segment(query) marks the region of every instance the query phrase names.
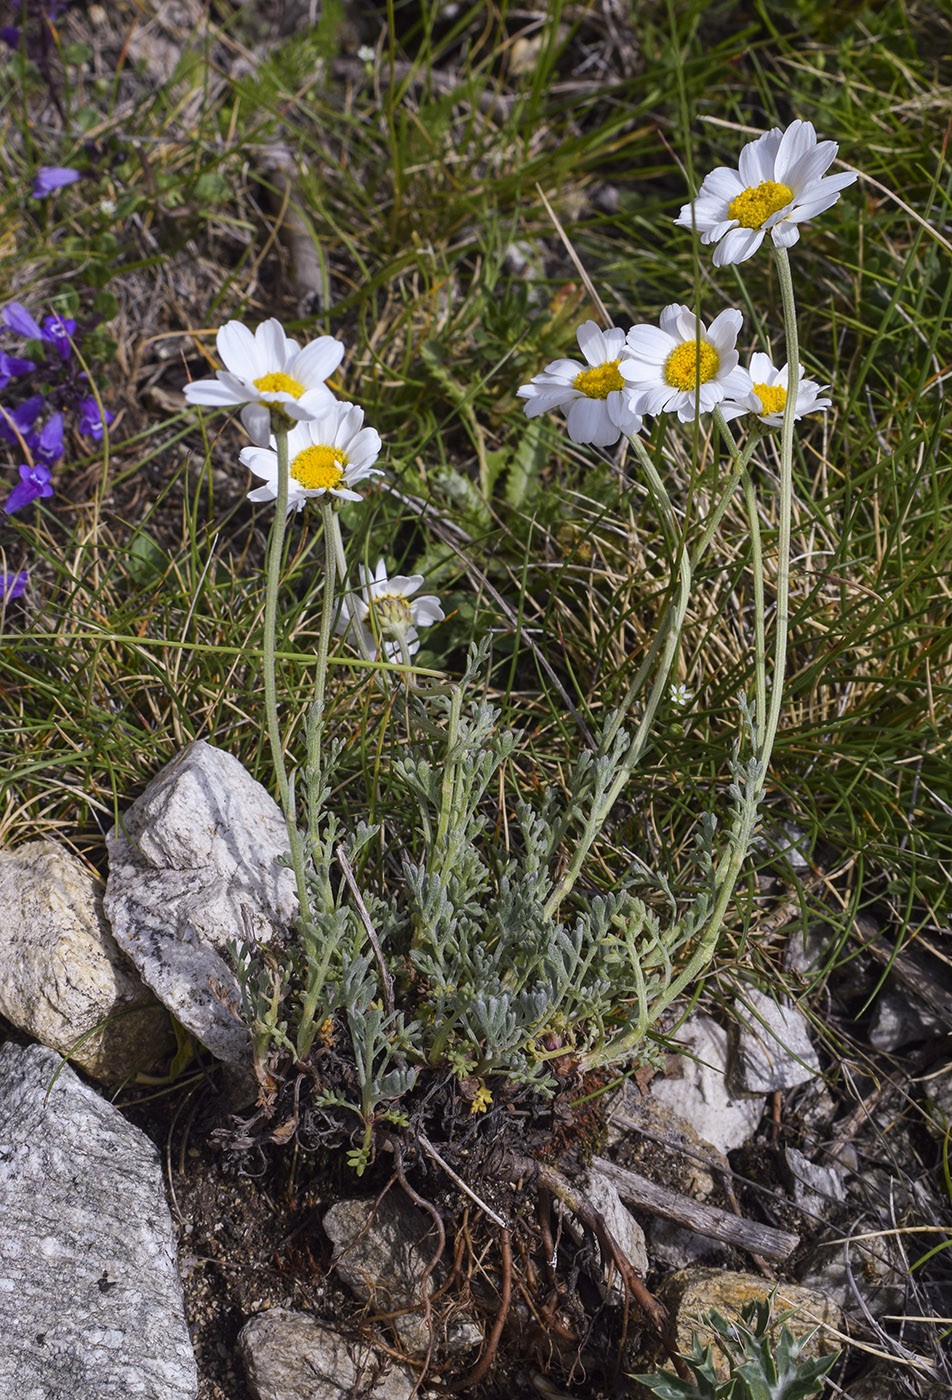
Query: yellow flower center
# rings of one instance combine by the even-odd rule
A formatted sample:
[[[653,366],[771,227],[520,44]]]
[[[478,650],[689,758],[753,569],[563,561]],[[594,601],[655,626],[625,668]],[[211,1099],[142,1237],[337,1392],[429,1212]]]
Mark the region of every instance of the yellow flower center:
[[[786,389],[780,385],[769,385],[762,383],[755,383],[753,388],[762,405],[762,416],[783,412],[786,403],[787,393]]]
[[[296,454],[290,466],[290,476],[308,490],[331,490],[339,486],[344,477],[344,469],[348,464],[348,459],[345,453],[339,448],[321,445],[313,445]]]
[[[305,391],[305,386],[291,376],[281,372],[271,372],[252,381],[255,387],[262,393],[274,393],[285,392],[297,400]]]
[[[611,392],[621,390],[626,386],[618,368],[620,361],[616,359],[580,372],[573,380],[573,387],[589,398],[605,400]]]
[[[720,360],[717,350],[708,342],[684,341],[672,351],[664,365],[663,375],[666,383],[679,390],[688,391],[695,389],[699,383],[705,383],[715,376],[720,366]]]
[[[767,180],[743,191],[730,202],[728,208],[728,216],[732,219],[736,219],[742,227],[753,229],[762,227],[766,220],[790,203],[793,198],[793,192],[787,185],[773,181]]]
[[[382,630],[402,631],[411,626],[413,619],[411,604],[405,596],[400,594],[382,594],[372,598],[372,604]]]

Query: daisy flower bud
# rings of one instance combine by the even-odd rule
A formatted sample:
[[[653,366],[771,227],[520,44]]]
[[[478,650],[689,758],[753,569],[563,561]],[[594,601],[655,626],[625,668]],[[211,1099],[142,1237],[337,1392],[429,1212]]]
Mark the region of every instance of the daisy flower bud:
[[[602,331],[592,320],[584,323],[577,332],[578,343],[586,364],[565,358],[553,361],[529,383],[520,387],[516,394],[525,399],[525,416],[532,418],[557,407],[566,415],[568,435],[575,443],[609,447],[614,445],[622,434],[632,435],[640,431],[643,419],[634,411],[632,393],[619,370],[627,354],[624,331],[614,328]]]
[[[754,255],[768,231],[776,247],[791,247],[799,238],[799,223],[824,212],[838,200],[840,192],[858,178],[855,172],[824,176],[839,150],[836,141],[818,142],[812,122],[796,120],[785,130],[776,127],[742,148],[738,168],[720,167],[706,175],[695,202],[684,205],[675,224],[696,229],[705,245],[718,244],[713,259],[716,266],[738,263]]]
[[[341,341],[324,335],[302,348],[297,341],[287,337],[278,319],[272,318],[258,326],[254,333],[238,321],[229,321],[219,330],[216,342],[219,355],[226,367],[214,377],[188,383],[183,390],[188,403],[216,407],[247,405],[241,419],[254,442],[263,447],[269,442],[272,412],[283,414],[286,419],[297,421],[313,418],[336,402],[325,381],[338,367],[345,351]]]
[[[422,575],[388,577],[385,561],[380,559],[373,574],[363,566],[359,566],[361,590],[342,597],[337,631],[352,641],[367,659],[376,659],[381,651],[388,661],[399,661],[416,653],[420,645],[417,628],[443,621],[445,616],[436,595],[411,596],[425,583]],[[378,637],[384,640],[378,647]]]
[[[302,509],[308,500],[329,495],[340,499],[354,501],[362,499],[352,486],[373,475],[383,474],[372,465],[381,451],[381,439],[375,429],[363,426],[363,411],[360,407],[332,400],[330,406],[315,419],[295,423],[287,435],[289,467],[288,512]],[[277,496],[278,468],[277,441],[273,436],[268,447],[252,446],[241,451],[239,460],[266,483],[248,494],[248,499],[255,502],[275,500]]]
[[[637,325],[627,333],[629,357],[620,363],[620,372],[633,391],[635,407],[639,413],[677,412],[680,421],[692,421],[700,412],[709,412],[725,398],[746,394],[750,387],[749,375],[739,365],[739,356],[734,346],[742,321],[741,312],[726,309],[716,317],[709,329],[683,304],[671,304],[661,313],[660,326]]]

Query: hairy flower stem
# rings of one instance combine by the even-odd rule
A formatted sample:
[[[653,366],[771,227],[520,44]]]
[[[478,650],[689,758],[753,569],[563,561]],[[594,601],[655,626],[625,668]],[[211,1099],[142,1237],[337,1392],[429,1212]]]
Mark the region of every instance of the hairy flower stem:
[[[283,744],[279,721],[276,688],[276,632],[277,604],[286,530],[289,476],[288,429],[285,421],[275,416],[272,424],[276,441],[278,465],[275,510],[269,541],[266,564],[266,589],[262,652],[266,721],[280,804],[285,818],[301,916],[307,918],[309,907],[300,834],[297,829],[295,803],[284,757]]]
[[[571,862],[546,902],[543,917],[550,919],[573,888],[590,849],[604,825],[616,800],[629,780],[644,751],[658,707],[666,688],[679,642],[690,595],[691,567],[671,500],[648,452],[636,436],[632,444],[660,510],[671,547],[677,553],[678,589],[671,613],[666,611],[663,626],[660,659],[642,717],[614,779],[599,801],[593,802],[574,850]],[[636,695],[635,682],[640,687],[641,675],[641,669],[629,689],[616,717],[606,731],[602,745],[603,752],[607,751]]]
[[[778,726],[785,673],[789,620],[789,591],[795,419],[799,380],[799,346],[796,306],[787,248],[775,247],[774,254],[778,273],[783,311],[787,358],[787,391],[781,434],[781,457],[777,554],[778,558],[775,617],[775,647],[770,702],[765,730],[760,742],[760,758],[766,775]]]
[[[720,929],[755,831],[757,817],[777,731],[783,695],[789,620],[789,590],[794,431],[799,365],[799,351],[795,301],[787,249],[774,248],[781,289],[788,367],[788,389],[782,425],[774,653],[766,721],[763,730],[755,736],[755,761],[722,857],[715,873],[715,903],[692,957],[666,991],[657,1010],[658,1014],[705,971],[715,950]],[[758,611],[758,634],[763,630],[763,589],[755,600]],[[753,516],[757,503],[748,496],[748,508]],[[764,686],[763,670],[758,669],[758,687]]]
[[[766,710],[766,653],[763,555],[758,502],[752,479],[726,419],[719,406],[714,409],[713,417],[737,472],[742,480],[750,533],[751,561],[754,595],[755,657],[755,750],[759,748],[765,730]],[[752,446],[759,440],[755,436]]]
[[[307,720],[307,757],[305,774],[308,798],[308,840],[311,851],[316,854],[320,845],[319,823],[322,804],[322,744],[325,716],[327,665],[334,615],[336,573],[342,549],[332,498],[326,497],[321,502],[325,557],[325,571],[320,630],[315,668],[314,689]],[[329,911],[335,904],[329,881],[325,893],[325,906]]]

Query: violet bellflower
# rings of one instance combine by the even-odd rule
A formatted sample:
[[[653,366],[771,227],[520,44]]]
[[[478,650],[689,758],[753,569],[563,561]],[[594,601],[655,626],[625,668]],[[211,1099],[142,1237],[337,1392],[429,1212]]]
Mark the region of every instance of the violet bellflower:
[[[36,173],[32,189],[32,196],[37,199],[46,198],[56,190],[79,181],[82,177],[79,171],[70,167],[59,167],[41,166]]]
[[[51,467],[63,456],[65,444],[64,439],[64,425],[63,414],[55,413],[44,426],[38,437],[33,450],[35,459],[45,467]]]
[[[80,434],[91,437],[97,442],[102,441],[105,429],[111,424],[115,416],[108,408],[102,410],[94,397],[86,397],[81,400],[79,407],[79,419],[77,427]]]
[[[75,319],[54,314],[44,318],[41,331],[41,338],[48,344],[54,347],[64,361],[69,360],[72,354],[71,338],[75,335],[76,327]]]
[[[22,444],[30,433],[36,420],[45,405],[43,395],[33,395],[11,410],[0,405],[0,439],[11,444]]]
[[[20,482],[16,485],[2,508],[4,513],[11,515],[36,499],[52,496],[53,488],[50,482],[51,474],[48,467],[41,464],[32,465],[24,464],[19,467]]]
[[[5,388],[12,378],[28,373],[35,368],[35,362],[31,360],[8,355],[0,350],[0,389]]]
[[[0,572],[0,604],[4,603],[22,596],[26,590],[29,579],[29,574],[27,570],[21,570],[16,572]]]
[[[29,339],[43,340],[43,331],[31,313],[20,302],[10,302],[3,308],[2,319],[6,326],[18,334]]]

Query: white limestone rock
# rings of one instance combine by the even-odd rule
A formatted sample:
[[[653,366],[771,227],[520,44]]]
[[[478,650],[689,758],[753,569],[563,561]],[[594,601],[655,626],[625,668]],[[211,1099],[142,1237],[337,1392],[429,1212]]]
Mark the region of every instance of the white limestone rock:
[[[181,1283],[176,1269],[174,1232],[165,1199],[159,1156],[145,1135],[87,1085],[54,1052],[39,1046],[20,1047],[9,1043],[0,1048],[0,1335],[0,1395],[22,1400],[195,1400],[198,1389],[197,1371],[184,1314]]]
[[[222,1061],[244,1072],[251,1069],[250,1035],[239,1014],[238,986],[224,949],[232,939],[267,944],[284,933],[298,912],[293,873],[279,862],[289,848],[286,824],[277,804],[232,755],[199,740],[162,769],[107,837],[110,863],[104,906],[117,941],[136,965],[144,981],[197,1040]]]
[[[250,1318],[239,1335],[239,1347],[253,1400],[353,1400],[408,1400],[414,1392],[414,1378],[407,1370],[355,1342],[346,1340],[325,1324],[310,1315],[277,1307]]]
[[[762,1096],[775,1091],[789,1089],[814,1079],[820,1072],[819,1058],[810,1037],[806,1019],[798,1009],[786,1002],[782,1003],[754,987],[744,986],[742,995],[735,1000],[733,1010],[740,1025],[733,1083],[739,1093]]]
[[[79,859],[50,840],[37,840],[0,854],[0,1012],[21,1031],[66,1056],[96,1079],[114,1084],[152,1067],[175,1046],[170,1020],[118,946],[103,915],[101,889],[95,877]]]
[[[705,1015],[695,1014],[687,1020],[678,1034],[677,1042],[685,1047],[685,1052],[678,1057],[674,1075],[651,1081],[650,1094],[687,1121],[698,1135],[724,1154],[746,1142],[756,1129],[762,1114],[762,1104],[751,1099],[735,1097],[727,1088],[728,1034],[720,1025]]]

